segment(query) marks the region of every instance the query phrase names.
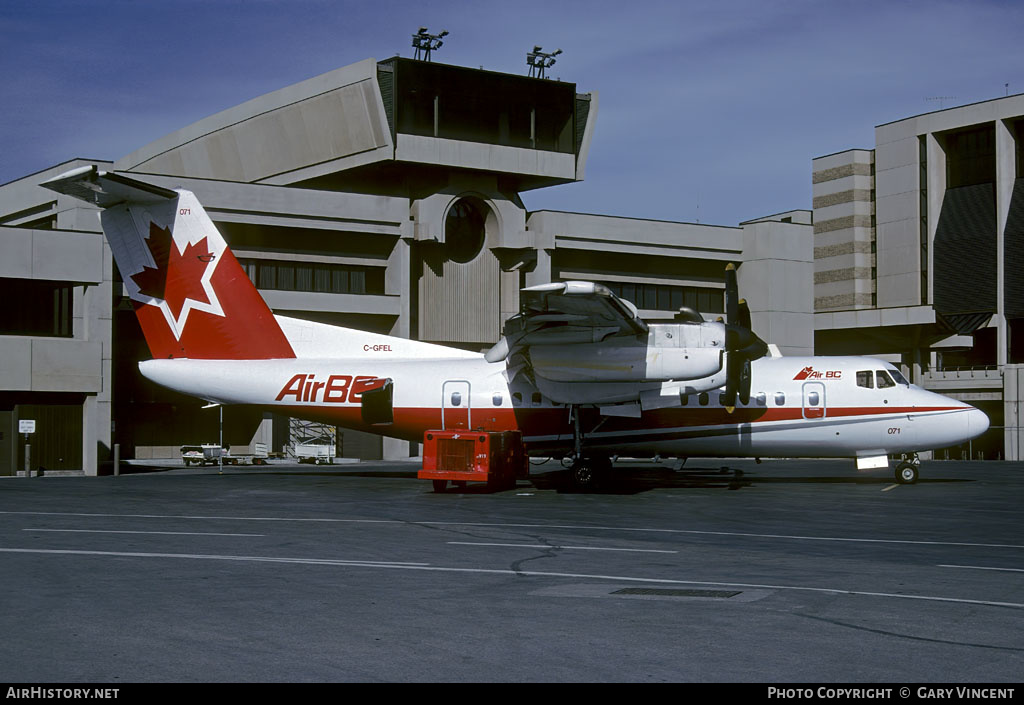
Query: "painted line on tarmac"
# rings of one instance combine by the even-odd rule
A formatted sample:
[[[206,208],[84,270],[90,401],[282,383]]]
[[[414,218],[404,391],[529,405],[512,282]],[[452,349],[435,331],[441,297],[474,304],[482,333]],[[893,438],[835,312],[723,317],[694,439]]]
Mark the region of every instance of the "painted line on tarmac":
[[[688,535],[727,536],[808,541],[821,541],[907,545],[999,548],[1024,549],[1023,544],[1001,544],[965,542],[885,539],[846,537],[831,537],[779,534],[634,527],[621,527],[590,525],[568,525],[521,523],[459,522],[448,521],[351,519],[328,518],[263,517],[218,516],[206,515],[173,515],[11,511],[10,511],[0,511],[0,515],[73,516],[83,517],[206,520],[317,523],[354,523],[439,526],[467,526],[474,527],[552,529],[602,531],[643,532]]]
[[[643,583],[650,584],[717,586],[740,588],[784,590],[886,598],[1024,609],[1024,603],[1002,602],[960,598],[802,586],[716,581],[703,581],[625,576],[494,569],[445,567],[416,563],[260,556],[234,556],[228,555],[159,553],[9,548],[0,548],[0,553],[121,558],[161,558],[318,565],[354,568],[378,568],[440,572],[500,575],[527,577],[585,579]]]
[[[1017,572],[1024,572],[1024,569],[1016,568],[993,567],[979,566],[953,565],[951,564],[941,564],[937,567],[965,569],[984,570],[994,571]]]
[[[412,569],[429,567],[430,563],[412,562],[393,562],[389,561],[330,559],[263,556],[238,556],[207,554],[188,554],[149,552],[106,551],[61,549],[34,549],[0,548],[0,553],[43,554],[58,555],[112,557],[198,559],[249,562],[263,562],[320,565],[379,567],[408,568]]]
[[[899,487],[899,484],[893,484],[886,487],[881,490],[883,492],[889,491],[898,487]]]
[[[32,532],[88,533],[119,534],[169,535],[180,536],[210,536],[233,537],[266,537],[262,534],[226,533],[194,532],[143,531],[115,530],[64,529],[38,528],[26,528],[21,531]]]
[[[548,549],[582,550],[605,551],[637,552],[648,553],[674,554],[679,552],[672,550],[641,549],[606,547],[573,546],[557,545],[535,544],[497,543],[467,542],[461,542],[449,541],[449,545],[479,546],[488,547],[514,547]]]

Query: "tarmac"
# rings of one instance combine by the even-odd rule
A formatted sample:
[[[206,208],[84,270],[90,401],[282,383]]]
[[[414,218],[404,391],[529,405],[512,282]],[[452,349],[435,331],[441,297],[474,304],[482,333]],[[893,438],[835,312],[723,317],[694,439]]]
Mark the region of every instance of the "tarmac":
[[[411,462],[201,468],[132,463],[120,477],[13,477],[0,480],[0,556],[4,609],[0,611],[0,681],[13,683],[286,682],[583,682],[922,683],[1014,683],[1024,674],[1024,463],[925,461],[918,484],[897,486],[890,471],[857,472],[851,461],[691,461],[680,470],[651,463],[620,463],[612,480],[595,492],[576,492],[557,463],[537,464],[515,489],[490,494],[482,484],[436,494]]]

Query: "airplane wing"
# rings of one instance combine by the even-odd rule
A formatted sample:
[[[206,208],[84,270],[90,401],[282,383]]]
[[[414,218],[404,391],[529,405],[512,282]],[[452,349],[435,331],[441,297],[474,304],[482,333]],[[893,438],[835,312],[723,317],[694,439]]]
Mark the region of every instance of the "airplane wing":
[[[529,287],[521,290],[521,311],[506,322],[502,338],[485,356],[488,361],[497,362],[506,359],[518,349],[526,346],[601,342],[617,336],[645,336],[649,331],[648,325],[639,317],[636,307],[631,303],[617,297],[605,286],[592,282],[570,281]]]
[[[749,307],[737,297],[735,269],[731,264],[726,268],[727,321],[707,322],[695,310],[681,310],[671,323],[648,326],[639,316],[635,305],[614,295],[606,286],[591,282],[568,281],[531,287],[521,290],[521,311],[506,322],[501,340],[484,355],[489,362],[506,362],[505,374],[510,383],[522,372],[548,399],[565,404],[597,404],[610,413],[638,413],[639,409],[681,404],[680,396],[723,387],[731,408],[737,395],[745,404],[749,396],[749,362],[766,354],[767,346],[751,331]],[[607,405],[629,404],[629,410]]]

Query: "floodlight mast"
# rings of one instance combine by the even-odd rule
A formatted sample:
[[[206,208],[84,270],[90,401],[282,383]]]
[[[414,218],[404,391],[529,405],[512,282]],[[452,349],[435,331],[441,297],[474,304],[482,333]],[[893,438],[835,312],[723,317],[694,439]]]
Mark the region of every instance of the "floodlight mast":
[[[546,78],[546,69],[552,67],[556,62],[555,57],[563,52],[561,49],[557,49],[553,52],[549,53],[544,53],[540,45],[535,45],[532,52],[527,53],[527,63],[530,67],[529,76],[543,79]]]
[[[434,35],[429,33],[427,27],[420,27],[417,33],[412,35],[412,45],[415,50],[414,59],[430,62],[432,51],[440,48],[443,44],[443,38],[449,34],[448,30],[443,30],[440,34]]]

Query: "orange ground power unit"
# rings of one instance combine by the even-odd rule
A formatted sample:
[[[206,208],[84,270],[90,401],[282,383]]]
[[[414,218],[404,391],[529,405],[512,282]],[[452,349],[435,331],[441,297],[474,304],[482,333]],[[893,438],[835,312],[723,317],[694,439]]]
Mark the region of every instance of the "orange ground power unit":
[[[433,480],[435,491],[442,492],[450,481],[463,488],[467,482],[486,482],[490,488],[496,490],[513,488],[517,478],[526,478],[528,474],[527,460],[523,447],[521,433],[517,431],[493,432],[460,430],[431,430],[424,433],[423,458],[423,467],[418,474],[419,478]]]

